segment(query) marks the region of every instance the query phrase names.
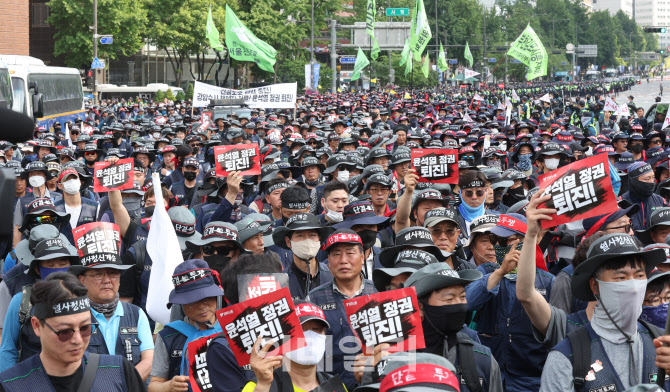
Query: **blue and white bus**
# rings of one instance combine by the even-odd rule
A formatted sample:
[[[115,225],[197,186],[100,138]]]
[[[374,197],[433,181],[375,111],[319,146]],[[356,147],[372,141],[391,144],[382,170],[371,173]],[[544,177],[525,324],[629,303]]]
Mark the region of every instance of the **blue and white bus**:
[[[13,96],[10,76],[9,75],[9,70],[6,64],[0,59],[0,108],[7,109],[11,109],[13,102]]]
[[[67,121],[73,121],[77,118],[84,118],[84,98],[80,73],[76,68],[70,68],[46,66],[41,60],[29,56],[7,55],[0,55],[0,59],[7,63],[11,79],[13,94],[13,110],[25,114],[34,119],[37,126],[43,126],[52,131],[54,122],[63,123]]]

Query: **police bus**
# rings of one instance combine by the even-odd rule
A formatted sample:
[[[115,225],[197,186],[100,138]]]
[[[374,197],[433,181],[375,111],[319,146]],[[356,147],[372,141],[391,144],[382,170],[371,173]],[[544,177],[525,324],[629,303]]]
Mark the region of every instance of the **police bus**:
[[[30,56],[8,55],[0,55],[0,59],[7,63],[11,80],[13,95],[13,102],[12,109],[16,111],[27,115],[35,121],[36,125],[52,130],[55,122],[63,123],[67,121],[73,121],[77,118],[84,118],[84,98],[80,73],[76,68],[70,68],[46,66],[43,61]]]
[[[13,96],[11,84],[11,80],[9,74],[9,70],[6,64],[0,58],[0,108],[7,109],[11,109],[13,102]]]
[[[97,89],[99,99],[125,99],[126,101],[133,100],[139,97],[141,99],[152,99],[159,90],[165,93],[169,88],[175,97],[181,91],[183,94],[183,88],[170,86],[164,83],[151,83],[146,86],[131,86],[123,85],[119,86],[112,84],[100,84]]]

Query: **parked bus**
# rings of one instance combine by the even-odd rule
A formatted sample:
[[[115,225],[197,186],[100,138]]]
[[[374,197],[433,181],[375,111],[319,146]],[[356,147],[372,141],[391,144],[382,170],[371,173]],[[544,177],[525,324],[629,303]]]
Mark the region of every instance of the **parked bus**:
[[[601,82],[604,80],[600,71],[590,70],[588,71],[587,71],[583,79],[584,81],[593,82]]]
[[[0,108],[7,109],[11,109],[13,102],[13,96],[11,84],[11,80],[9,74],[9,70],[6,64],[0,58]]]
[[[618,73],[616,69],[612,68],[608,68],[604,70],[604,77],[605,77],[604,81],[607,83],[615,82],[619,81]]]
[[[0,55],[0,59],[7,63],[11,80],[13,93],[13,110],[25,114],[34,119],[37,126],[43,126],[52,131],[54,122],[63,123],[67,121],[73,121],[77,118],[84,118],[84,101],[81,78],[79,70],[71,68],[46,66],[41,60],[29,56],[7,55]]]
[[[570,82],[572,79],[568,71],[556,71],[554,75],[554,81],[559,82]]]
[[[142,99],[152,99],[160,89],[164,94],[169,88],[175,96],[181,91],[183,94],[183,89],[179,87],[173,87],[163,83],[152,83],[145,86],[131,86],[123,85],[119,86],[111,84],[104,84],[98,85],[98,95],[99,99],[118,99],[133,100],[138,97]]]

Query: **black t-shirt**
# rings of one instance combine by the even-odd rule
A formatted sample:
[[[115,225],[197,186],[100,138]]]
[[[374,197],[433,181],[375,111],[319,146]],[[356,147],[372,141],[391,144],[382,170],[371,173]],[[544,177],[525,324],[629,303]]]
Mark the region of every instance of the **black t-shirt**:
[[[83,369],[81,365],[73,374],[65,377],[48,376],[51,382],[53,387],[56,392],[76,392],[83,379]],[[146,391],[146,386],[135,368],[127,359],[123,358],[122,360],[126,386],[126,391],[133,392],[142,392]],[[4,387],[0,383],[0,391],[3,392],[5,391]]]
[[[191,201],[193,200],[195,189],[197,187],[190,187],[184,186],[185,190],[184,203],[184,205],[190,206]]]

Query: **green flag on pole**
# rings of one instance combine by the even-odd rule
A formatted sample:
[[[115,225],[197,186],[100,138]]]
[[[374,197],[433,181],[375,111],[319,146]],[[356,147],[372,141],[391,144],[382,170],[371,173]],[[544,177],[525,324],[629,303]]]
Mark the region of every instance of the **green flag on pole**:
[[[424,50],[432,36],[425,10],[423,0],[416,0],[415,7],[415,11],[413,16],[410,34],[410,49],[414,56],[414,61],[419,61]]]
[[[374,37],[375,18],[376,10],[376,0],[367,0],[366,21],[366,32],[370,37]]]
[[[540,39],[529,24],[522,33],[511,45],[508,54],[527,66],[528,68],[526,76],[527,80],[531,80],[538,77],[545,76],[547,72],[548,55]]]
[[[409,57],[406,63],[404,75],[406,76],[411,72],[413,67],[412,62],[413,64],[413,60],[412,56],[407,56]]]
[[[211,6],[210,4],[206,26],[206,37],[208,38],[210,46],[213,50],[222,51],[224,48],[219,39],[219,32],[215,25],[213,21]]]
[[[401,53],[401,59],[399,65],[401,66],[405,64],[409,58],[410,56],[410,49],[409,40],[407,39],[406,38],[405,43],[403,49]]]
[[[371,57],[373,60],[377,60],[378,57],[380,52],[380,48],[377,41],[376,37],[372,37],[373,42],[373,46],[371,52]]]
[[[428,53],[426,55],[421,69],[425,78],[428,79],[428,77],[430,69],[430,61]]]
[[[359,80],[361,71],[367,66],[369,65],[369,61],[359,46],[351,80],[352,81]]]
[[[472,67],[473,61],[473,57],[470,51],[468,42],[466,40],[466,44],[464,54],[464,58],[468,61],[469,65],[469,67]]]
[[[262,69],[269,72],[274,72],[274,65],[276,62],[277,51],[271,46],[258,38],[240,21],[230,7],[226,4],[225,40],[230,56],[234,59],[240,61],[249,61],[254,62]]]
[[[438,69],[442,72],[446,71],[448,69],[448,65],[446,60],[446,56],[441,43],[440,44],[440,48],[438,56],[437,65]]]

